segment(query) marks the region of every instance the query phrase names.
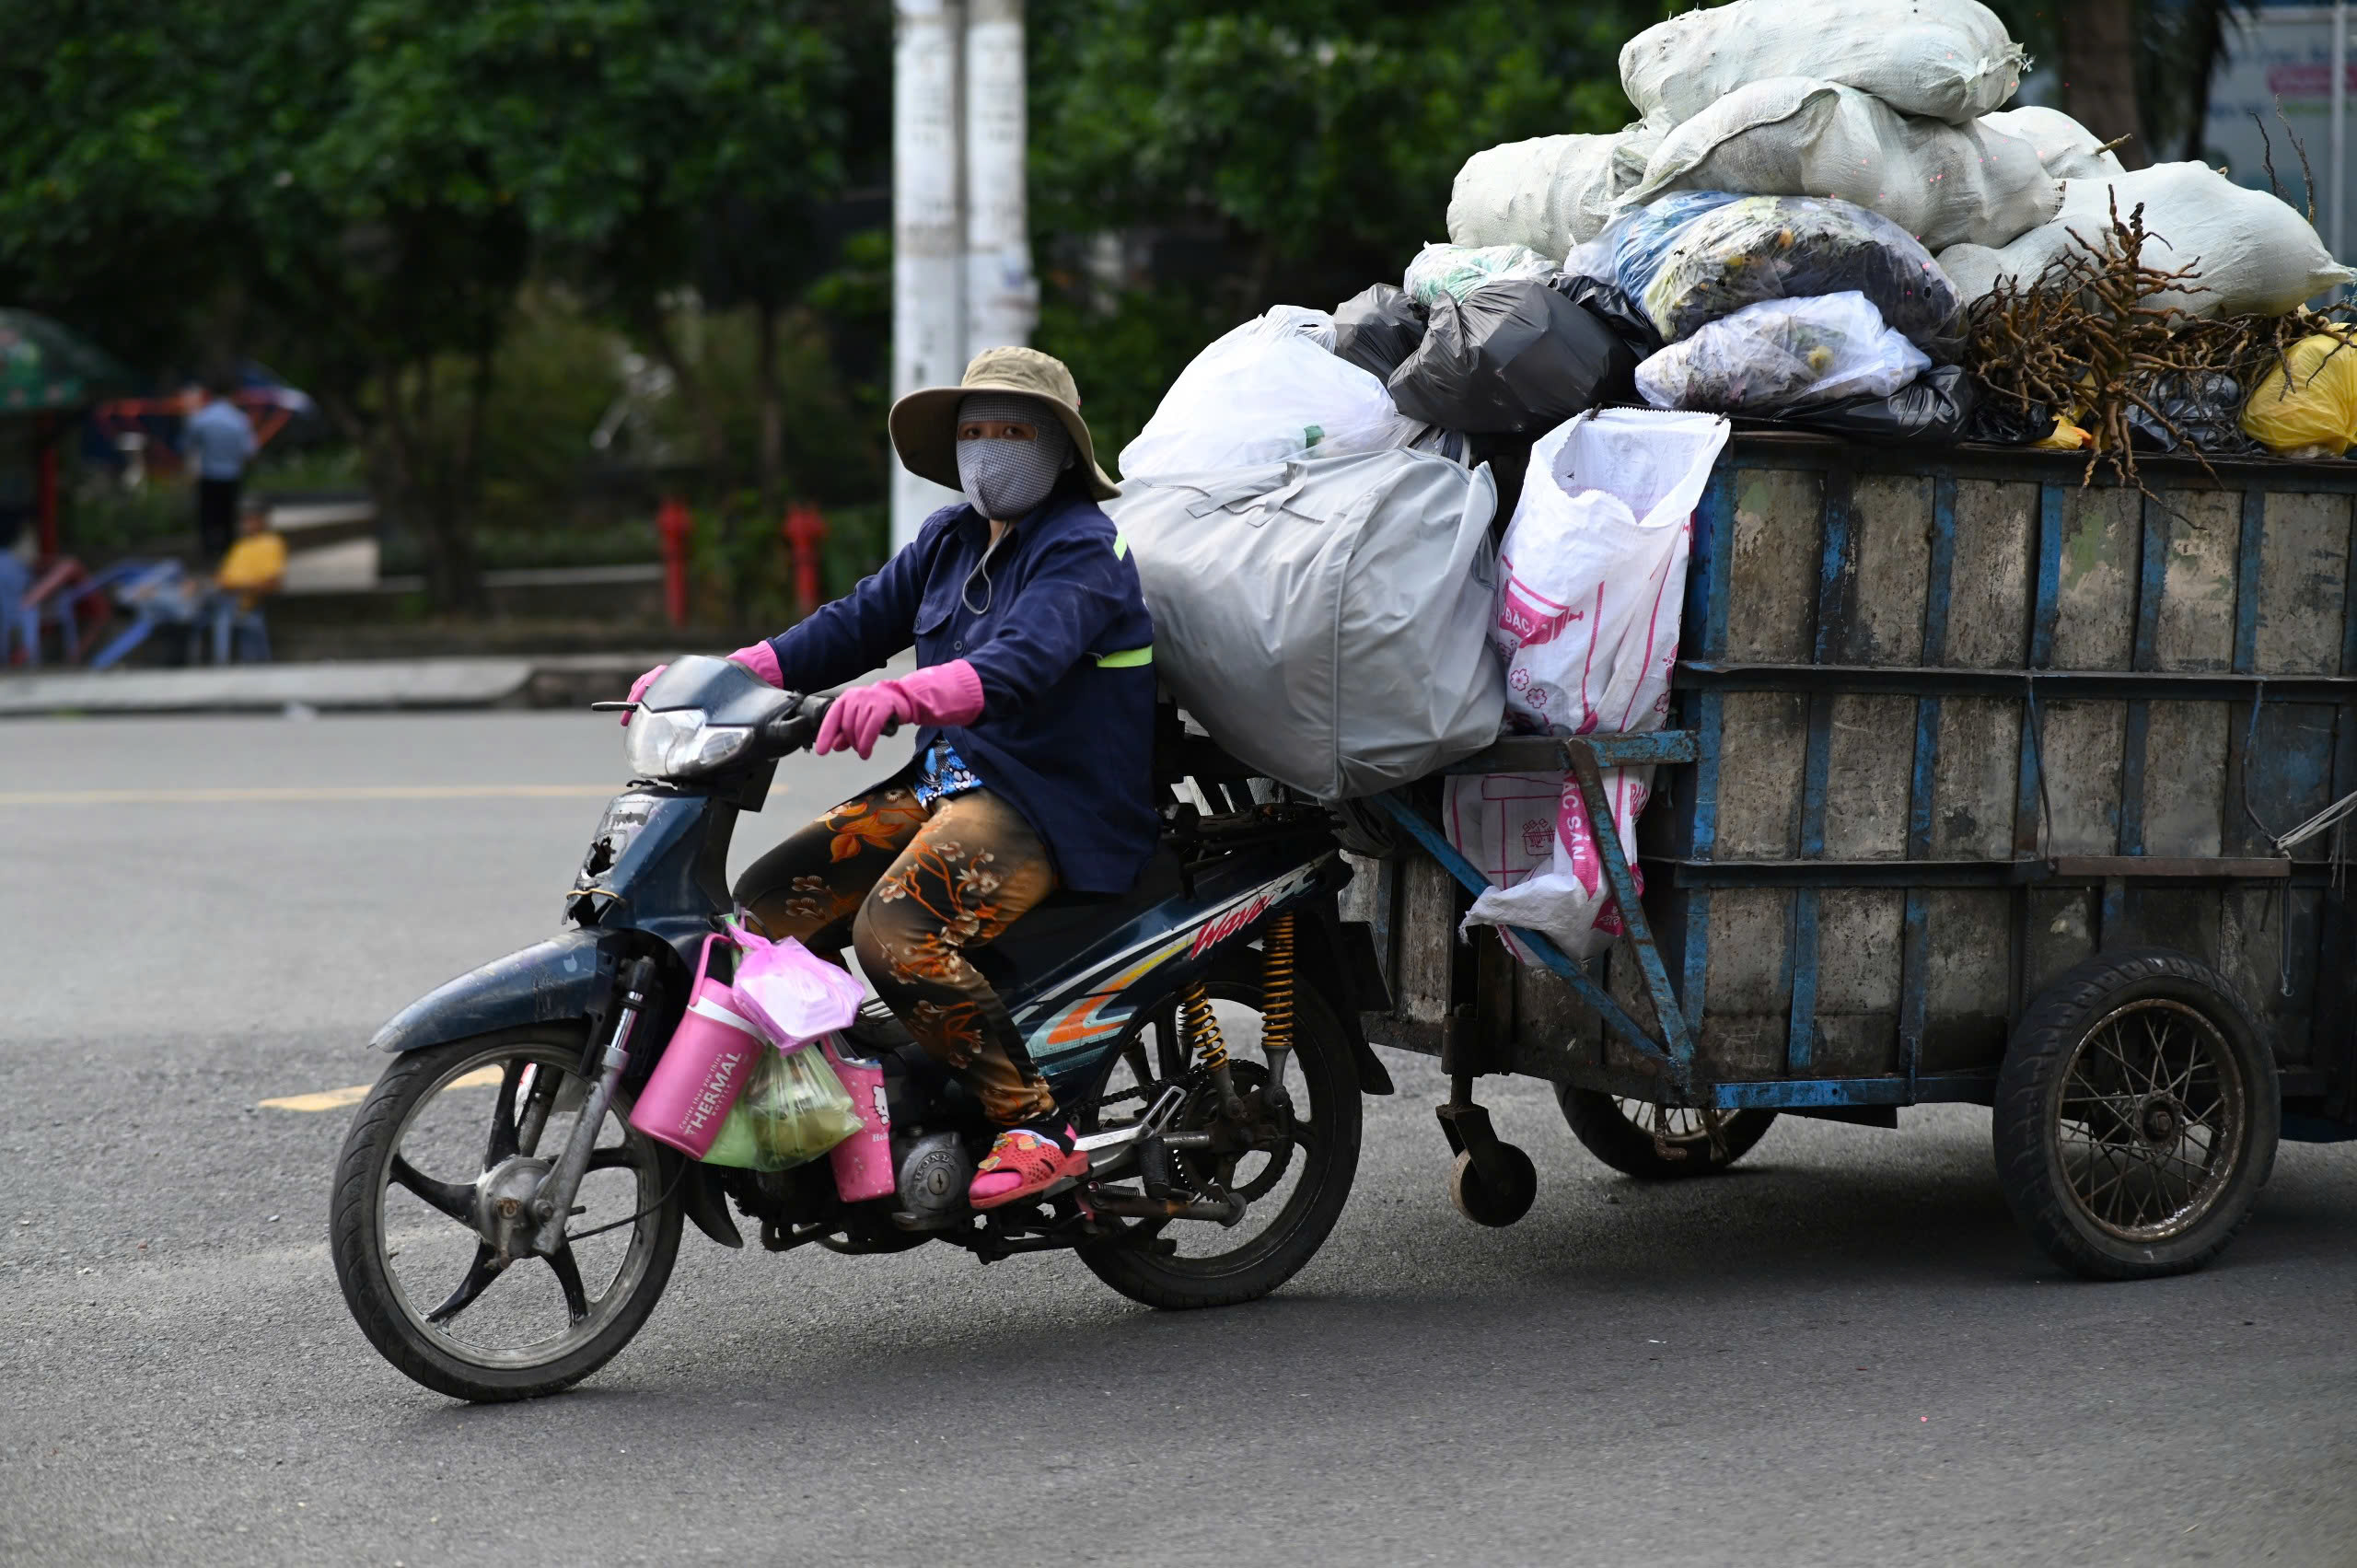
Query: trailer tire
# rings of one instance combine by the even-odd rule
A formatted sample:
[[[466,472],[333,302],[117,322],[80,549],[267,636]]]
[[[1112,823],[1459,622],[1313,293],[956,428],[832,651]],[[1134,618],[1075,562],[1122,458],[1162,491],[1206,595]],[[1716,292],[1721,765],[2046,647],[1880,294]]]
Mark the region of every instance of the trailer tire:
[[[1665,1155],[1651,1128],[1632,1119],[1627,1107],[1639,1102],[1624,1101],[1609,1094],[1563,1085],[1557,1088],[1558,1101],[1573,1134],[1593,1156],[1610,1167],[1639,1180],[1671,1180],[1723,1173],[1758,1144],[1777,1119],[1774,1110],[1747,1109],[1723,1113],[1715,1146],[1698,1119],[1691,1132],[1673,1132],[1667,1140],[1675,1153]]]
[[[2000,1186],[2019,1223],[2054,1260],[2086,1278],[2114,1280],[2156,1277],[2192,1271],[2221,1251],[2247,1219],[2270,1173],[2280,1134],[2282,1096],[2272,1052],[2247,1006],[2213,971],[2179,951],[2154,948],[2099,956],[2064,973],[2022,1016],[2003,1059],[1991,1124]]]

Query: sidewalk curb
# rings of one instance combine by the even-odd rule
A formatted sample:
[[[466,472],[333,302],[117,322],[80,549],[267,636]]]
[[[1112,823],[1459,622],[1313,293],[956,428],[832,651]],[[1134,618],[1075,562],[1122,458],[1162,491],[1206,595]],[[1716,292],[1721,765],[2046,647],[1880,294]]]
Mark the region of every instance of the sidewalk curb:
[[[219,713],[278,713],[294,706],[323,712],[550,708],[580,708],[593,701],[620,699],[634,677],[670,656],[648,654],[330,661],[179,669],[78,670],[0,675],[0,718]]]

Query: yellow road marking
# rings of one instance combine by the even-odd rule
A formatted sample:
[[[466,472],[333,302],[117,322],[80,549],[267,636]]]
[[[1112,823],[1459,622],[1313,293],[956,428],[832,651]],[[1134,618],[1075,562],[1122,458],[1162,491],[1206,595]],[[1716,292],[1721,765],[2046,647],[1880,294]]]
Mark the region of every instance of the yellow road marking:
[[[0,792],[0,807],[93,805],[421,801],[486,798],[584,798],[610,796],[621,791],[614,784],[575,784],[389,785],[246,787]]]
[[[261,1108],[303,1112],[320,1112],[341,1109],[358,1104],[375,1086],[365,1084],[321,1092],[267,1099],[258,1102]],[[496,1086],[502,1080],[502,1070],[495,1066],[487,1066],[453,1080],[446,1088]]]

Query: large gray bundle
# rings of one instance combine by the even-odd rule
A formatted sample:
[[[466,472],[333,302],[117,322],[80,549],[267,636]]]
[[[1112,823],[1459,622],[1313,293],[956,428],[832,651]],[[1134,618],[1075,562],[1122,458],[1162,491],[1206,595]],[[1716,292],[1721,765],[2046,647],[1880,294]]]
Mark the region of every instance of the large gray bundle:
[[[2027,59],[1995,15],[1976,0],[1736,0],[1733,4],[1689,12],[1644,30],[1625,45],[1619,59],[1623,87],[1643,116],[1678,123],[1701,113],[1719,99],[1761,80],[1804,75],[1867,92],[1903,113],[1962,123],[1996,109],[2014,94]]]
[[[1934,251],[1963,241],[2000,247],[2053,217],[2061,202],[2061,186],[2044,168],[2031,144],[1980,122],[1965,126],[1903,115],[1872,95],[1825,80],[1786,76],[1746,86],[1676,128],[1654,153],[1644,180],[1622,197],[1624,210],[1674,191],[1722,191],[1750,194],[1833,196],[1885,215]]]
[[[1329,801],[1375,794],[1421,777],[1492,742],[1504,719],[1504,679],[1487,636],[1494,614],[1495,555],[1487,530],[1496,502],[1492,475],[1428,453],[1391,450],[1130,484],[1105,507],[1130,543],[1155,625],[1155,666],[1173,696],[1226,750],[1260,772]]]
[[[1666,128],[1640,124],[1608,135],[1563,134],[1499,145],[1472,155],[1456,177],[1446,215],[1450,241],[1469,248],[1517,243],[1559,261],[1574,246],[1594,238],[1609,222],[1619,197],[1643,180],[1651,155]]]

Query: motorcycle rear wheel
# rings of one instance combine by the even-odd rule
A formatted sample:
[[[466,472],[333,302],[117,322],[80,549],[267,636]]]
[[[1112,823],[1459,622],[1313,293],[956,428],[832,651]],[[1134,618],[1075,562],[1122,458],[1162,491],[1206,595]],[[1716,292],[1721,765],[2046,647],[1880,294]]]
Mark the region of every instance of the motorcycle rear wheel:
[[[576,1203],[568,1243],[552,1260],[528,1256],[499,1265],[483,1230],[487,1182],[504,1169],[513,1181],[520,1161],[554,1160],[571,1129],[583,1089],[580,1033],[545,1025],[452,1042],[399,1056],[359,1107],[338,1163],[331,1210],[331,1249],[343,1296],[358,1326],[389,1362],[421,1386],[472,1402],[509,1401],[557,1392],[590,1375],[624,1347],[644,1323],[668,1284],[682,1228],[679,1156],[628,1127],[618,1109],[609,1111]],[[488,1128],[472,1143],[478,1105],[464,1090],[491,1088]],[[457,1263],[470,1238],[475,1259],[460,1272]]]
[[[1360,1149],[1362,1114],[1356,1062],[1340,1024],[1314,989],[1303,982],[1295,989],[1294,1049],[1285,1082],[1296,1112],[1297,1135],[1280,1151],[1253,1156],[1237,1191],[1281,1183],[1285,1167],[1297,1163],[1300,1175],[1271,1217],[1265,1203],[1255,1202],[1231,1232],[1202,1219],[1133,1223],[1118,1239],[1080,1249],[1079,1257],[1097,1276],[1126,1297],[1162,1309],[1185,1309],[1241,1304],[1275,1291],[1310,1260],[1329,1236],[1349,1197]],[[1241,1090],[1266,1082],[1255,1028],[1248,1036],[1237,1026],[1259,1019],[1263,992],[1257,963],[1227,965],[1205,987],[1218,1007]],[[1194,1251],[1184,1256],[1166,1249],[1182,1233]],[[1235,1247],[1214,1251],[1206,1249],[1231,1236],[1238,1238]],[[1181,1128],[1197,1123],[1191,1109],[1179,1120]]]

